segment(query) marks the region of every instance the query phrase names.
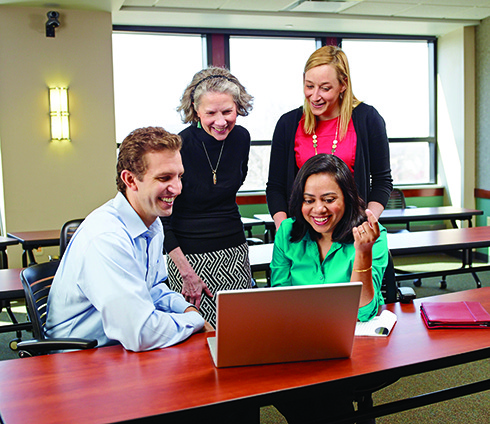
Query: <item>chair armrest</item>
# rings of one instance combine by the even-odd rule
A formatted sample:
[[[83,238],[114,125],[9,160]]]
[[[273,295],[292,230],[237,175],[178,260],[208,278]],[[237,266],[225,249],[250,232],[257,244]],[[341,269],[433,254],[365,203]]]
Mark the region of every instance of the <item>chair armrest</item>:
[[[25,357],[39,355],[48,353],[52,351],[90,349],[97,346],[97,340],[93,340],[76,338],[52,338],[54,339],[37,340],[37,339],[22,341],[17,344],[17,348],[19,352],[19,357]]]
[[[410,287],[398,287],[398,291],[399,297],[401,303],[410,303],[416,298],[416,294],[414,290]]]

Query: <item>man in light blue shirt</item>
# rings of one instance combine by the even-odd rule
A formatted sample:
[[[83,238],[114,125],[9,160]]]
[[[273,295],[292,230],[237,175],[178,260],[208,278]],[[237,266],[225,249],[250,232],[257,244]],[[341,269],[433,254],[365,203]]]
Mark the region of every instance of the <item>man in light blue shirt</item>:
[[[167,273],[163,253],[163,234],[160,216],[169,216],[172,212],[173,201],[181,192],[181,178],[184,171],[180,155],[181,142],[180,137],[167,132],[162,128],[147,127],[133,131],[121,144],[117,166],[117,185],[119,192],[116,197],[94,211],[85,219],[73,237],[63,257],[54,279],[48,300],[47,334],[51,337],[62,337],[97,338],[99,346],[120,343],[128,350],[140,351],[166,347],[180,342],[201,329],[212,330],[211,326],[205,322],[194,306],[184,300],[182,295],[170,290],[165,283]]]

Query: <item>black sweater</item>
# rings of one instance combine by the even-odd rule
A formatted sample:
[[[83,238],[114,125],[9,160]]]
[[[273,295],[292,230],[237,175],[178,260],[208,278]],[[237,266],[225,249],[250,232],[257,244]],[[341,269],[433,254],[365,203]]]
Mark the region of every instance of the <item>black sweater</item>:
[[[352,118],[357,138],[357,142],[354,169],[354,176],[359,194],[367,203],[374,201],[386,206],[393,187],[390,166],[389,145],[384,121],[375,108],[361,102],[353,111]],[[298,172],[294,151],[296,130],[303,113],[302,106],[285,114],[279,119],[274,132],[272,143],[268,181],[266,191],[268,207],[272,216],[280,211],[288,213],[288,205],[294,180]]]
[[[191,125],[180,133],[183,143],[181,152],[184,168],[182,193],[176,198],[171,217],[162,218],[165,237],[164,245],[167,253],[180,246],[184,253],[204,253],[238,246],[246,241],[236,199],[236,195],[247,174],[250,145],[250,135],[246,129],[236,124],[224,142],[217,140],[195,125]],[[213,168],[216,168],[222,145],[225,143],[217,171],[217,185],[213,184],[212,172],[202,143],[204,143]]]

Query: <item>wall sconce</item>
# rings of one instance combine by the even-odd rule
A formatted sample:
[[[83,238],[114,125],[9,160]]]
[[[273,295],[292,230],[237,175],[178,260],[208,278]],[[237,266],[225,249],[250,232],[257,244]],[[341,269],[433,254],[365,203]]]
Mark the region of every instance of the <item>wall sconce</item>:
[[[50,113],[51,127],[51,140],[64,140],[69,141],[70,139],[69,116],[68,103],[68,88],[55,87],[57,88],[49,88]]]

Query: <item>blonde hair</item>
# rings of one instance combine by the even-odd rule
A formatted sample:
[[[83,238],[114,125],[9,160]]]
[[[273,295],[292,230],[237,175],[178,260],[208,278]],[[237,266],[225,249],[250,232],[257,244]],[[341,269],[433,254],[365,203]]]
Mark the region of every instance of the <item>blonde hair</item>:
[[[336,71],[338,80],[341,85],[345,85],[346,89],[341,95],[339,99],[340,107],[340,141],[346,135],[348,126],[352,115],[352,111],[360,102],[353,94],[352,86],[348,61],[347,57],[343,51],[338,47],[329,45],[317,49],[309,58],[305,64],[304,73],[315,67],[323,65],[331,65]],[[304,128],[305,134],[314,134],[317,122],[315,116],[312,112],[308,101],[305,99],[303,108],[305,119]]]
[[[235,76],[230,73],[227,69],[218,67],[210,67],[195,74],[191,82],[186,88],[181,99],[181,103],[177,109],[180,112],[183,123],[194,122],[198,122],[199,118],[196,111],[198,107],[202,95],[209,92],[226,93],[231,95],[236,105],[238,115],[243,116],[247,116],[252,107],[252,102],[253,98]]]

